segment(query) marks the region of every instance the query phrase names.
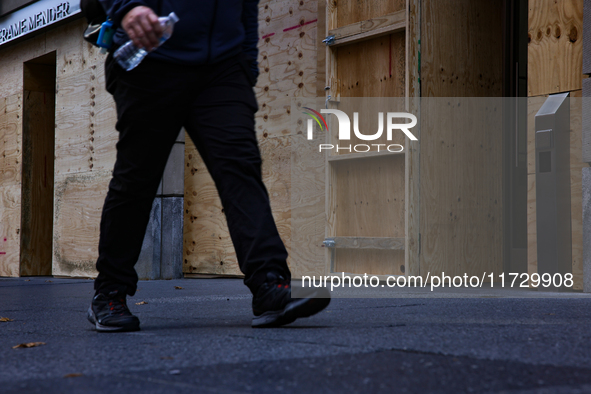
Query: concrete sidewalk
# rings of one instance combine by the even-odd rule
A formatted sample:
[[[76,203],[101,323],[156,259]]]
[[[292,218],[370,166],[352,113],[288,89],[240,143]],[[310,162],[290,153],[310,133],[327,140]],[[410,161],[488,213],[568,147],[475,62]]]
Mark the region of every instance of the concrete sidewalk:
[[[85,313],[93,293],[92,281],[48,278],[0,279],[0,316],[14,320],[0,323],[0,392],[87,392],[92,393],[115,392],[170,393],[182,392],[231,393],[305,392],[310,393],[375,392],[454,393],[464,392],[569,393],[591,392],[591,300],[577,293],[539,298],[429,298],[335,299],[324,313],[283,328],[259,330],[251,329],[250,295],[240,280],[218,279],[159,281],[140,282],[139,291],[129,302],[131,309],[142,321],[142,332],[99,335],[86,320]],[[15,344],[44,341],[41,347],[12,349]]]

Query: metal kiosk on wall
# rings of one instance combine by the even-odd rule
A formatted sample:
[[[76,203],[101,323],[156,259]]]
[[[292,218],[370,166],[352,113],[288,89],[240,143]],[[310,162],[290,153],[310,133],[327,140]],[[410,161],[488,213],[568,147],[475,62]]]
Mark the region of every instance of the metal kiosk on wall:
[[[536,178],[537,251],[539,275],[550,274],[553,279],[551,288],[560,289],[564,288],[564,275],[572,272],[571,200],[570,173],[570,108],[569,93],[563,93],[549,96],[536,115],[535,120]],[[559,274],[563,278],[559,281],[557,276],[554,282],[555,274]]]

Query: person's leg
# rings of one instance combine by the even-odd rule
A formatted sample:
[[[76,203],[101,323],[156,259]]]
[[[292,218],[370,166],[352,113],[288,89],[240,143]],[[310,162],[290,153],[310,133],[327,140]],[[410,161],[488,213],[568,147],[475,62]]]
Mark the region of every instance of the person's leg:
[[[268,194],[261,177],[261,158],[255,133],[254,115],[257,110],[256,98],[246,75],[237,58],[233,58],[220,63],[207,72],[208,83],[196,90],[185,126],[201,155],[218,189],[241,270],[245,275],[245,283],[253,294],[253,327],[272,327],[291,323],[297,318],[310,316],[324,309],[330,301],[328,294],[322,294],[323,299],[315,299],[316,293],[305,299],[292,299],[290,283],[291,275],[286,262],[287,252],[277,230],[271,211]]]
[[[287,252],[277,230],[272,214],[267,191],[262,181],[261,168],[261,158],[254,128],[254,114],[258,110],[253,90],[239,64],[235,59],[229,59],[214,67],[207,68],[208,83],[201,87],[191,102],[190,114],[184,126],[194,142],[215,183],[221,199],[240,268],[245,275],[245,284],[254,292],[266,279],[267,272],[272,271],[290,280],[290,272],[286,264]]]
[[[134,267],[140,253],[152,205],[166,162],[176,138],[182,126],[182,90],[175,89],[178,84],[167,67],[159,63],[146,61],[133,71],[125,72],[109,58],[107,65],[107,78],[109,90],[115,99],[117,111],[117,129],[119,133],[116,162],[103,209],[100,228],[99,253],[97,264],[98,276],[95,282],[95,290],[115,285],[125,285],[127,294],[131,295],[135,293],[138,279]]]

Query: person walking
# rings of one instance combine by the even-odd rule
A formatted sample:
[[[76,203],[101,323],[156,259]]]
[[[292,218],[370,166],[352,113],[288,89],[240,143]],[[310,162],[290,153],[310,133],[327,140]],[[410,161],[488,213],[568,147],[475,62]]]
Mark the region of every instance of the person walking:
[[[255,116],[258,106],[253,89],[257,78],[258,0],[99,0],[116,29],[114,44],[105,62],[107,91],[114,97],[117,113],[116,128],[119,132],[116,161],[102,213],[94,297],[88,312],[88,320],[100,331],[134,331],[140,329],[140,321],[127,307],[126,298],[136,293],[138,278],[134,266],[139,256],[151,209],[171,149],[183,126],[192,139],[217,187],[240,268],[245,276],[244,282],[252,293],[253,327],[277,327],[316,314],[330,303],[328,290],[318,289],[307,298],[291,298],[291,274],[286,262],[287,252],[277,230],[271,211],[268,194],[261,175],[261,157],[255,133]],[[143,62],[131,71],[124,71],[111,54],[128,40],[150,52]],[[179,16],[172,37],[158,47],[162,31],[158,16],[174,12]]]

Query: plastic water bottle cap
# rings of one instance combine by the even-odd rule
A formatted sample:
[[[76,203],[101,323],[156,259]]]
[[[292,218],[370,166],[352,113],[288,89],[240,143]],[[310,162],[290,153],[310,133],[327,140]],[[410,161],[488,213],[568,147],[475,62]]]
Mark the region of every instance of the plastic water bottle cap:
[[[169,18],[173,23],[177,23],[179,20],[178,16],[173,12],[172,12],[169,14]]]

